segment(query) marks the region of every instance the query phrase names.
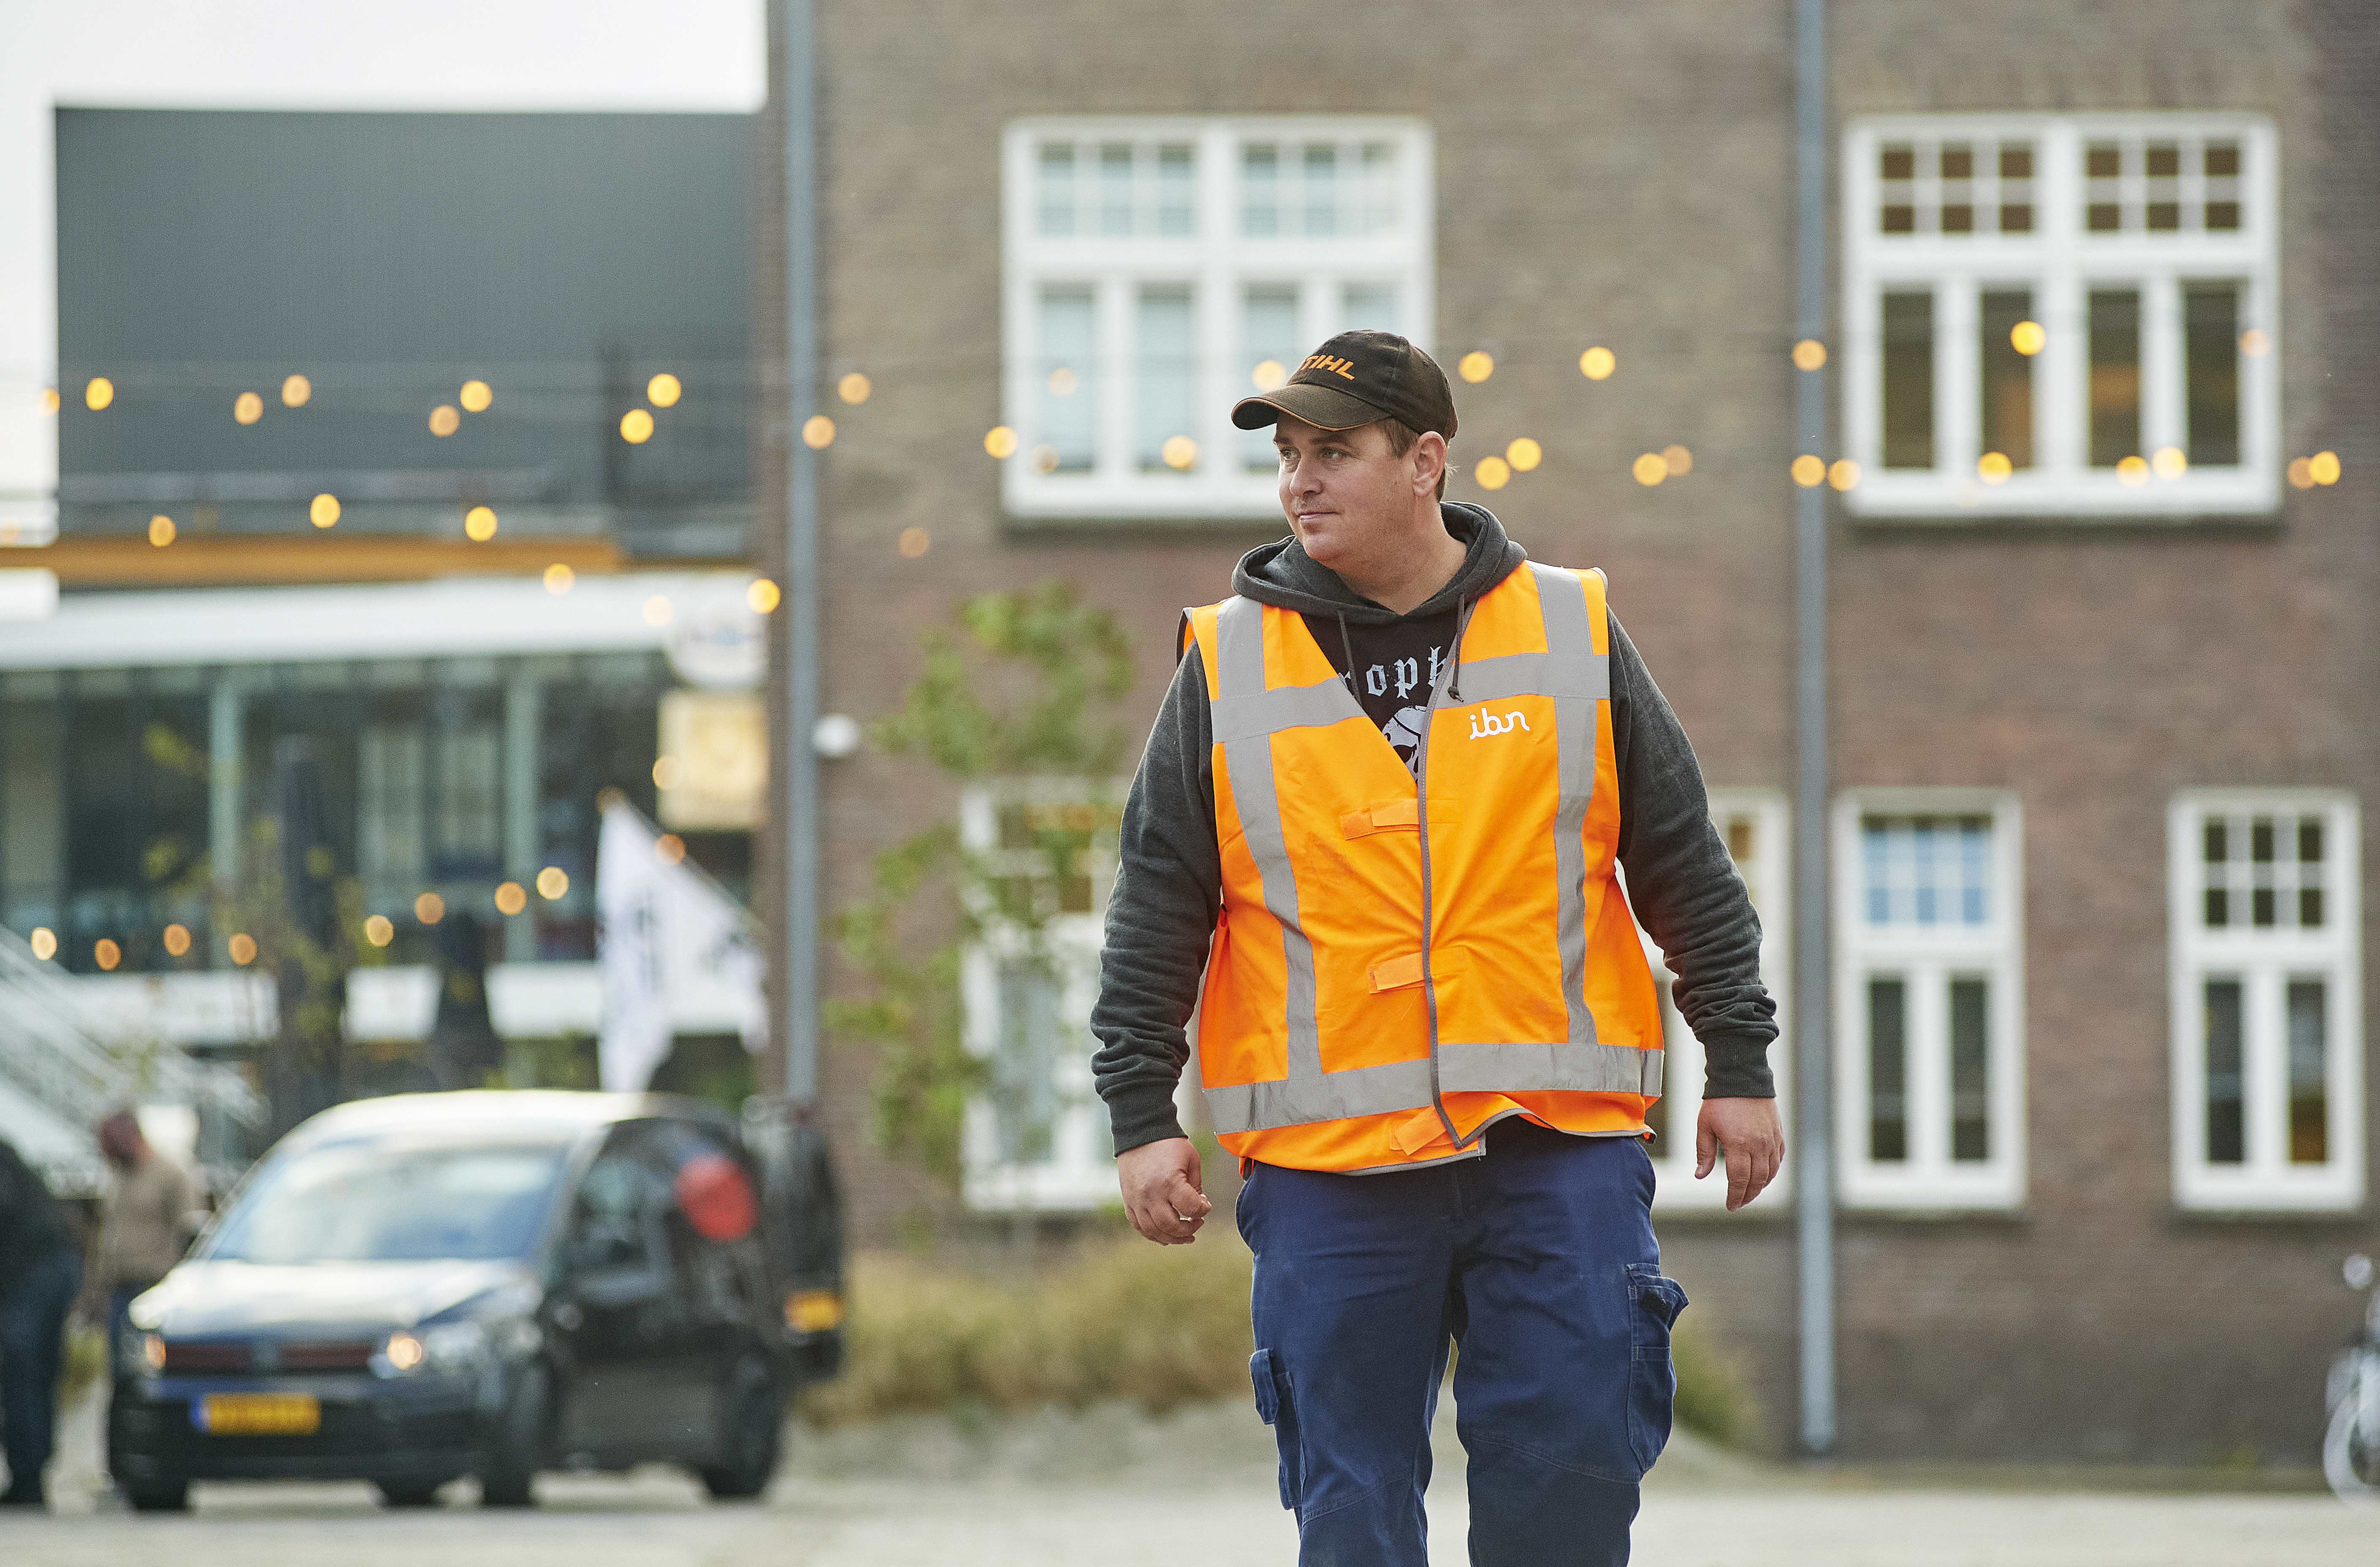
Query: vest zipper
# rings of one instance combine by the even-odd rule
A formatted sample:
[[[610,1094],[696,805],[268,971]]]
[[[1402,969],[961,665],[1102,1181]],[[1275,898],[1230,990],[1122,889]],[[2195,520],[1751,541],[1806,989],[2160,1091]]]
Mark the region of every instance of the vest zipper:
[[[1427,768],[1431,732],[1439,692],[1434,689],[1425,713],[1416,757],[1416,822],[1419,838],[1422,893],[1421,959],[1427,1027],[1428,1062],[1432,1105],[1450,1140],[1460,1153],[1464,1145],[1443,1102],[1439,1075],[1439,1039],[1432,957],[1434,906],[1427,793]],[[1463,637],[1476,602],[1463,605],[1447,672],[1449,696],[1459,690],[1459,672]]]

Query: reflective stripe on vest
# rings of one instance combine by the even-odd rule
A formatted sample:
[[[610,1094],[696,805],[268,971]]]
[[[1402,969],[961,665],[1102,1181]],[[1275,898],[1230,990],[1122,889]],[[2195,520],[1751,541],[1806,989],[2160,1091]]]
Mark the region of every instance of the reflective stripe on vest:
[[[1322,1071],[1314,949],[1299,917],[1299,896],[1276,785],[1274,736],[1367,717],[1342,678],[1267,689],[1264,606],[1242,597],[1227,601],[1214,611],[1215,691],[1210,705],[1213,741],[1221,751],[1237,821],[1260,881],[1263,905],[1280,926],[1284,964],[1285,1075],[1280,1080],[1209,1087],[1206,1091],[1216,1131],[1227,1135],[1430,1107],[1439,1093],[1560,1091],[1659,1095],[1664,1057],[1660,1049],[1601,1043],[1586,1000],[1585,825],[1594,796],[1598,702],[1609,697],[1609,658],[1598,652],[1579,577],[1569,571],[1529,563],[1543,616],[1546,651],[1450,661],[1427,697],[1428,712],[1521,697],[1546,698],[1555,710],[1557,774],[1552,847],[1557,883],[1555,920],[1568,1037],[1559,1041],[1433,1041],[1433,1055],[1328,1072]],[[1414,815],[1386,805],[1348,818],[1347,837],[1392,822],[1412,826]],[[1386,975],[1375,973],[1375,989],[1389,988]],[[1421,979],[1419,953],[1408,980]]]

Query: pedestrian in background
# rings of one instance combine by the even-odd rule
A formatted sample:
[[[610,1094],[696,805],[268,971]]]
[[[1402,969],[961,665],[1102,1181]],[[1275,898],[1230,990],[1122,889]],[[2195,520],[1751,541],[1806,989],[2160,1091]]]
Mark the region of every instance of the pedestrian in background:
[[[120,1366],[130,1302],[160,1281],[183,1257],[201,1196],[190,1172],[150,1146],[132,1111],[112,1113],[97,1127],[101,1148],[114,1174],[103,1205],[100,1231],[85,1292],[86,1315],[106,1312],[110,1375]]]
[[[1359,330],[1330,339],[1279,389],[1234,407],[1240,429],[1275,428],[1280,498],[1294,536],[1243,558],[1228,601],[1184,612],[1179,665],[1127,800],[1092,1026],[1129,1217],[1151,1241],[1189,1243],[1211,1207],[1172,1102],[1195,1003],[1203,1084],[1220,1142],[1243,1160],[1238,1227],[1254,1252],[1255,1401],[1280,1445],[1281,1500],[1298,1518],[1303,1562],[1425,1567],[1430,1424],[1451,1348],[1471,1502],[1470,1561],[1489,1567],[1625,1563],[1641,1478],[1668,1439],[1674,1391],[1669,1342],[1685,1292],[1659,1271],[1645,1113],[1662,1090],[1663,1015],[1636,927],[1640,917],[1668,960],[1679,1010],[1706,1051],[1697,1175],[1724,1160],[1730,1209],[1772,1180],[1784,1148],[1766,1053],[1776,1026],[1758,967],[1758,917],[1709,816],[1702,774],[1682,729],[1608,606],[1603,574],[1535,564],[1483,506],[1441,501],[1456,409],[1439,367],[1401,335]]]
[[[8,1489],[0,1493],[0,1506],[40,1508],[45,1504],[44,1472],[53,1450],[65,1322],[81,1284],[82,1256],[75,1224],[36,1172],[30,1168],[9,1142],[0,1138],[0,1433],[9,1471]]]

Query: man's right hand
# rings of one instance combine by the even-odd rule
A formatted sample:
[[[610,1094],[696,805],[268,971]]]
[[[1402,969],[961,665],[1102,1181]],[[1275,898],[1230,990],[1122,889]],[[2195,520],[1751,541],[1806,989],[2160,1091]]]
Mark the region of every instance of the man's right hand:
[[[1211,1201],[1203,1194],[1201,1163],[1196,1147],[1184,1136],[1134,1147],[1117,1157],[1120,1183],[1127,1212],[1135,1229],[1146,1238],[1161,1245],[1191,1244],[1211,1209]]]

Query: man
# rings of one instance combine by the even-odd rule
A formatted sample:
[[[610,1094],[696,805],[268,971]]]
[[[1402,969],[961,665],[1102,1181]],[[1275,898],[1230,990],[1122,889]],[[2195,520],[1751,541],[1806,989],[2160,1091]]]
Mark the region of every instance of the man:
[[[1758,978],[1758,920],[1710,820],[1698,765],[1679,724],[1605,603],[1602,575],[1535,565],[1484,507],[1440,501],[1456,411],[1439,367],[1402,336],[1354,331],[1327,341],[1280,390],[1236,405],[1240,428],[1275,427],[1281,503],[1294,536],[1242,559],[1230,601],[1185,613],[1181,660],[1127,802],[1093,1026],[1128,1214],[1151,1241],[1190,1243],[1211,1208],[1172,1102],[1195,1002],[1203,1082],[1219,1137],[1246,1174],[1236,1218],[1255,1254],[1253,1373],[1259,1413],[1278,1432],[1282,1502],[1297,1513],[1304,1562],[1423,1567],[1429,1424],[1451,1342],[1460,1430],[1468,1453],[1474,1562],[1625,1562],[1640,1479],[1668,1438],[1673,1386],[1667,1343],[1684,1293],[1658,1271],[1644,1113],[1660,1090],[1662,1017],[1634,923],[1641,917],[1676,974],[1675,999],[1710,1063],[1696,1141],[1700,1176],[1724,1158],[1731,1209],[1771,1180],[1784,1151],[1766,1057],[1774,1008]]]
[[[0,1138],[0,1431],[9,1472],[9,1487],[0,1494],[0,1507],[42,1508],[45,1503],[44,1472],[52,1453],[65,1322],[79,1286],[83,1265],[74,1225],[38,1173],[30,1168],[9,1142]]]
[[[191,1175],[178,1163],[158,1153],[147,1141],[132,1111],[114,1112],[98,1125],[99,1145],[115,1175],[103,1202],[99,1237],[88,1291],[94,1306],[106,1310],[110,1372],[120,1367],[130,1301],[154,1285],[180,1260],[188,1245],[192,1213],[200,1207],[200,1192]]]

